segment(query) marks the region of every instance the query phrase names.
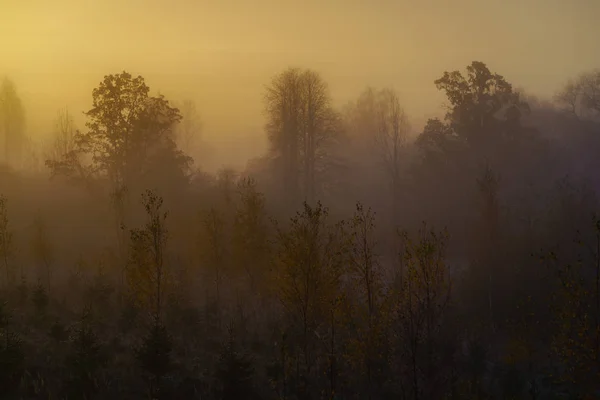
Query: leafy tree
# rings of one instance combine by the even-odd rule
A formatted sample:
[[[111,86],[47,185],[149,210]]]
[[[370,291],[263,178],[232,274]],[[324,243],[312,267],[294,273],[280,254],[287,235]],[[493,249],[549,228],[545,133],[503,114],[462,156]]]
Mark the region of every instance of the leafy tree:
[[[418,145],[430,155],[433,151],[462,149],[458,155],[464,158],[466,149],[472,148],[486,157],[492,155],[498,144],[502,139],[507,139],[524,132],[520,125],[521,116],[530,110],[528,105],[520,100],[519,95],[506,80],[503,76],[491,72],[483,62],[474,61],[467,68],[467,76],[458,71],[446,72],[434,82],[437,88],[445,93],[449,103],[448,111],[445,117],[445,123],[437,119],[430,119],[425,126],[422,136],[418,141]]]
[[[484,63],[474,61],[467,68],[467,77],[463,76],[459,71],[445,72],[442,77],[435,81],[436,87],[440,90],[444,91],[450,104],[450,108],[446,116],[446,120],[457,134],[470,143],[474,144],[485,139],[485,136],[501,133],[509,122],[518,121],[524,111],[528,110],[527,104],[520,102],[518,93],[513,91],[512,86],[500,75],[491,72]]]
[[[3,148],[4,150],[4,161],[10,165],[18,165],[21,161],[22,153],[25,142],[25,136],[24,132],[25,124],[25,112],[21,100],[18,95],[14,82],[5,77],[0,87],[0,130],[4,138]]]
[[[173,130],[182,118],[178,110],[170,106],[168,101],[161,95],[154,97],[149,95],[149,88],[141,76],[135,77],[126,72],[105,76],[103,81],[92,92],[92,109],[85,113],[88,118],[86,133],[76,133],[75,138],[75,148],[58,160],[47,160],[46,164],[51,170],[53,175],[64,175],[80,183],[90,184],[90,180],[103,179],[108,181],[110,194],[116,199],[115,203],[118,229],[124,224],[125,212],[117,208],[127,206],[127,195],[146,180],[168,173],[171,179],[178,178],[180,173],[188,168],[191,160],[175,147]]]
[[[449,155],[456,155],[459,151],[463,149],[463,143],[457,134],[455,134],[450,126],[438,119],[429,119],[422,132],[417,139],[416,143],[425,158],[428,162],[432,162],[446,166],[446,157]]]

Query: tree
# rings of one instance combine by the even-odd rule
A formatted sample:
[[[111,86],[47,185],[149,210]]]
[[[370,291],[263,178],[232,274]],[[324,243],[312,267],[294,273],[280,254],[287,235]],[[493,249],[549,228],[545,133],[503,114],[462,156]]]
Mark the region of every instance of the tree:
[[[2,258],[2,261],[6,276],[6,287],[9,288],[12,281],[13,280],[11,267],[9,263],[9,259],[12,255],[13,239],[13,233],[9,225],[7,203],[7,199],[3,196],[0,195],[0,254]]]
[[[364,210],[362,204],[358,203],[356,209],[352,222],[350,259],[352,267],[350,271],[354,279],[358,281],[359,291],[364,298],[364,302],[367,307],[367,314],[370,325],[377,309],[381,286],[381,274],[378,256],[375,251],[376,243],[374,239],[375,234],[374,215],[371,209]]]
[[[518,121],[524,111],[528,111],[528,106],[519,100],[519,94],[513,91],[512,86],[499,74],[491,73],[485,64],[481,62],[474,61],[467,68],[467,77],[463,76],[459,71],[445,72],[442,77],[435,81],[436,87],[440,90],[444,91],[451,106],[446,115],[446,120],[457,134],[473,145],[485,141],[486,137],[491,137],[502,132],[509,122]]]
[[[475,235],[478,239],[478,253],[476,258],[479,263],[485,264],[484,270],[487,269],[488,281],[488,311],[492,330],[496,330],[494,314],[494,294],[495,290],[494,273],[495,268],[498,264],[496,260],[498,256],[494,251],[498,248],[499,222],[499,212],[498,195],[499,177],[488,167],[482,176],[477,182],[481,203],[480,207],[481,212],[480,223]]]
[[[21,339],[13,330],[11,326],[12,313],[8,309],[6,302],[1,302],[0,306],[0,390],[7,396],[13,395],[18,389],[19,383],[23,376],[25,355]]]
[[[64,381],[64,394],[69,398],[91,398],[98,393],[101,373],[107,362],[102,345],[97,335],[94,331],[88,319],[89,315],[85,314],[75,328],[69,338],[70,345],[69,353],[66,358],[66,378]]]
[[[370,148],[373,144],[373,139],[378,130],[377,126],[379,121],[378,114],[378,90],[372,87],[367,87],[359,96],[357,100],[346,107],[344,114],[347,126],[346,130],[350,138],[358,144],[356,145],[364,149],[365,145]]]
[[[375,216],[371,209],[365,210],[359,202],[351,223],[350,262],[349,276],[352,280],[352,297],[356,298],[357,336],[354,345],[355,351],[359,354],[361,372],[366,373],[367,398],[371,399],[374,395],[373,390],[382,383],[378,380],[381,376],[379,368],[385,360],[383,348],[385,347],[383,313],[380,308],[383,291],[382,273],[378,255],[376,251],[375,230]]]
[[[180,111],[181,109],[182,119],[176,129],[176,140],[179,147],[188,154],[192,154],[201,140],[202,126],[202,122],[201,120],[195,104],[192,100],[185,100],[181,105]]]
[[[78,132],[74,122],[73,117],[67,107],[58,111],[57,114],[54,131],[50,141],[46,159],[54,160],[58,160],[62,159],[72,152],[76,151],[76,136]]]
[[[401,108],[398,96],[392,89],[384,89],[379,93],[378,106],[378,120],[376,138],[377,147],[381,155],[384,167],[389,177],[392,191],[392,207],[393,215],[397,216],[399,205],[399,194],[403,154],[406,145],[409,126],[405,111]],[[393,222],[397,223],[397,218],[395,217]]]
[[[572,385],[570,389],[574,392],[590,395],[598,392],[600,371],[600,317],[598,311],[600,307],[600,223],[595,215],[593,221],[593,232],[591,237],[587,238],[579,232],[574,244],[577,246],[576,260],[570,261],[558,252],[553,251],[543,259],[550,264],[557,275],[559,285],[553,294],[553,307],[555,328],[552,343],[552,349],[560,362],[562,369],[559,379],[568,384]]]
[[[168,234],[165,224],[168,213],[162,211],[163,199],[151,191],[147,191],[142,197],[148,220],[142,229],[134,229],[130,231],[131,249],[131,256],[130,265],[127,271],[127,280],[132,294],[139,305],[151,311],[157,320],[159,321],[169,279],[169,272],[165,265],[164,258]]]
[[[233,253],[235,257],[235,264],[246,273],[253,294],[266,288],[258,286],[265,281],[265,276],[268,259],[268,242],[267,219],[264,196],[256,190],[256,182],[252,179],[248,178],[240,180],[237,188],[239,199],[239,204],[234,218],[233,235]]]
[[[4,160],[8,165],[18,165],[21,161],[22,153],[25,140],[24,127],[25,129],[25,112],[21,100],[18,95],[15,84],[9,78],[4,78],[0,90],[0,130],[4,136],[3,140]]]
[[[339,129],[339,117],[332,107],[327,85],[315,71],[291,68],[274,77],[267,89],[265,97],[265,108],[267,116],[267,132],[274,162],[281,171],[284,191],[292,199],[297,199],[301,192],[306,201],[311,202],[315,199],[318,176],[326,168],[329,155],[328,150],[331,140]]]
[[[93,107],[84,114],[88,117],[86,133],[76,132],[74,139],[74,148],[60,158],[47,160],[46,164],[51,170],[53,176],[62,175],[93,190],[97,190],[96,184],[103,181],[108,183],[110,199],[115,215],[115,224],[119,257],[124,258],[125,240],[123,228],[128,214],[129,195],[145,185],[160,182],[169,185],[187,179],[183,176],[191,164],[191,159],[178,150],[175,144],[173,130],[182,118],[178,110],[170,106],[169,102],[161,95],[153,97],[149,95],[149,89],[142,76],[134,77],[125,71],[119,74],[105,76],[103,81],[92,92]]]
[[[34,231],[31,243],[32,252],[38,265],[38,269],[41,265],[45,270],[44,274],[46,283],[46,289],[49,294],[51,293],[51,278],[53,270],[52,266],[54,259],[54,254],[52,245],[46,231],[46,225],[42,215],[37,215],[34,220]]]
[[[299,367],[298,374],[300,381],[298,390],[306,396],[310,391],[310,381],[317,358],[318,332],[323,329],[328,330],[330,316],[338,297],[343,261],[342,253],[343,247],[341,225],[331,225],[327,222],[328,212],[318,201],[316,207],[312,208],[305,203],[303,212],[293,217],[287,230],[278,229],[277,276],[279,298],[284,308],[286,317],[295,335],[297,353],[301,356],[297,359]]]
[[[430,155],[432,150],[457,149],[472,149],[483,158],[489,157],[498,151],[497,145],[504,139],[513,139],[526,131],[520,125],[521,116],[530,110],[528,105],[520,100],[519,95],[506,80],[503,76],[491,72],[483,62],[474,61],[467,68],[467,76],[458,71],[444,72],[443,76],[434,82],[437,88],[445,93],[449,103],[445,119],[445,123],[437,119],[429,120],[418,143],[422,150],[426,150]],[[458,154],[449,153],[455,156],[464,157],[470,154],[462,151]],[[454,142],[461,142],[463,146],[458,146]]]
[[[406,115],[400,103],[398,93],[391,88],[379,89],[369,87],[360,94],[357,100],[346,109],[346,122],[349,138],[352,144],[355,158],[360,158],[356,162],[362,163],[361,169],[365,169],[372,165],[382,171],[390,188],[391,196],[391,208],[394,216],[393,223],[397,223],[397,217],[399,207],[401,178],[407,154],[406,148],[410,126]],[[369,153],[375,155],[369,160]],[[371,151],[366,153],[366,149]]]
[[[136,350],[136,357],[142,369],[149,377],[149,394],[151,399],[156,399],[168,397],[163,395],[163,389],[162,385],[163,379],[173,368],[172,351],[172,345],[173,339],[160,319],[155,318],[147,334],[142,343]]]
[[[228,340],[224,345],[220,355],[216,376],[221,386],[221,393],[220,398],[224,400],[234,400],[242,398],[249,399],[254,399],[259,397],[256,393],[252,383],[254,372],[252,361],[247,355],[238,350],[232,330],[229,328]]]
[[[442,371],[440,361],[441,334],[445,315],[449,305],[451,287],[445,257],[448,239],[447,231],[437,232],[429,228],[424,224],[415,240],[405,232],[399,232],[404,245],[402,253],[403,263],[406,269],[406,277],[401,282],[401,287],[391,293],[396,299],[395,316],[396,320],[395,331],[398,341],[400,360],[403,368],[400,372],[408,379],[407,386],[411,387],[410,394],[413,399],[440,397]]]
[[[291,199],[296,198],[299,194],[299,183],[298,174],[300,170],[300,119],[299,110],[301,106],[300,83],[301,70],[295,69],[289,69],[274,77],[270,85],[266,89],[265,100],[265,111],[267,115],[267,122],[266,129],[271,148],[269,148],[275,163],[280,169],[283,189]]]
[[[228,250],[227,246],[226,227],[223,215],[216,208],[211,208],[206,215],[202,216],[203,227],[200,237],[200,252],[202,260],[208,268],[208,281],[212,281],[214,285],[213,299],[217,308],[217,316],[219,327],[221,322],[221,312],[222,282],[224,278],[225,270],[227,263]]]
[[[581,118],[596,118],[600,116],[600,70],[594,70],[582,74],[574,80],[568,82],[565,86],[556,96],[556,101],[568,111],[574,115]]]

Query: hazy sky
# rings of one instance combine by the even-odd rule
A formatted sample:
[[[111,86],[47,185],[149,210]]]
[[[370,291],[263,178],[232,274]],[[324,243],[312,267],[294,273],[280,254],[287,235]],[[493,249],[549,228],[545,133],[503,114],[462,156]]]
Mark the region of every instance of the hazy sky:
[[[253,141],[262,146],[262,112],[263,87],[272,75],[289,66],[308,67],[319,71],[329,83],[334,100],[340,104],[352,99],[366,86],[392,86],[400,92],[405,107],[417,127],[429,116],[439,114],[443,99],[432,84],[445,70],[462,69],[473,60],[480,60],[515,85],[542,96],[552,95],[567,79],[583,71],[600,67],[600,0],[594,0],[302,0],[52,0],[0,0],[0,74],[10,75],[19,87],[29,112],[28,124],[32,135],[46,132],[58,108],[67,106],[74,112],[86,110],[91,101],[91,91],[106,74],[126,71],[143,75],[151,88],[174,100],[194,98],[203,117],[206,134],[222,146],[231,146],[239,136],[246,137],[245,149]]]

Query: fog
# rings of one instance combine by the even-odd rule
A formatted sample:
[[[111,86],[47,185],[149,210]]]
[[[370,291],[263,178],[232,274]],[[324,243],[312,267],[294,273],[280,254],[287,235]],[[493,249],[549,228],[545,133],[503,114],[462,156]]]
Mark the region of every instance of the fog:
[[[600,55],[598,50],[600,2],[591,0],[415,1],[372,0],[272,1],[0,0],[0,399],[127,399],[298,400],[581,399],[600,398]]]
[[[125,70],[145,77],[152,90],[158,90],[172,100],[194,99],[204,122],[204,135],[216,148],[214,158],[203,163],[212,170],[223,164],[243,165],[247,159],[261,153],[266,145],[263,134],[262,95],[264,86],[275,73],[289,66],[308,67],[320,72],[330,86],[334,102],[340,105],[354,98],[366,86],[395,87],[415,128],[420,129],[429,117],[441,115],[443,98],[431,83],[439,75],[440,65],[449,70],[458,69],[475,59],[485,60],[515,85],[539,96],[551,96],[568,79],[600,64],[600,54],[595,50],[600,29],[595,17],[600,11],[600,5],[592,0],[559,1],[509,0],[497,5],[475,0],[461,0],[448,7],[446,1],[346,1],[338,0],[295,2],[271,0],[245,1],[225,1],[179,0],[174,4],[154,0],[58,1],[0,0],[0,73],[10,76],[18,86],[27,110],[27,132],[36,139],[48,134],[58,108],[67,106],[76,115],[79,126],[83,121],[80,112],[89,108],[91,90],[107,74]]]

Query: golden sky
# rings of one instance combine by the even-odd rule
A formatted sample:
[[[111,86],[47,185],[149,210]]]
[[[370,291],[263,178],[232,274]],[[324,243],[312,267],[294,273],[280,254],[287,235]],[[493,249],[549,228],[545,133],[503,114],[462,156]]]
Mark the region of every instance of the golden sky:
[[[263,124],[261,112],[263,87],[275,73],[289,66],[308,67],[319,71],[329,83],[335,101],[340,104],[352,99],[366,86],[392,86],[398,90],[408,113],[418,127],[426,117],[440,114],[443,100],[432,83],[446,70],[461,69],[474,60],[482,61],[515,85],[535,94],[550,97],[568,78],[600,65],[600,1],[592,0],[296,0],[0,0],[0,73],[12,76],[19,88],[29,113],[29,129],[34,133],[44,133],[59,108],[67,106],[74,112],[85,111],[91,100],[91,91],[106,74],[126,71],[143,75],[151,88],[175,100],[190,98],[195,100],[203,118],[207,137],[232,146],[237,135],[255,140]]]

